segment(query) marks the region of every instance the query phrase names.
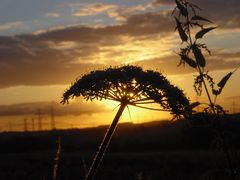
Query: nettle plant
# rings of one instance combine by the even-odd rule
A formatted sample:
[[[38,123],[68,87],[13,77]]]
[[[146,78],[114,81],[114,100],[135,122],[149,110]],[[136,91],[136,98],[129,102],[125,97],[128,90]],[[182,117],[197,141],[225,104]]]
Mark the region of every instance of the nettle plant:
[[[208,71],[206,69],[207,61],[205,57],[205,52],[211,56],[211,51],[207,47],[205,43],[199,41],[209,32],[215,29],[217,27],[209,25],[214,23],[206,18],[199,15],[197,11],[201,10],[198,6],[192,3],[188,0],[175,0],[176,6],[172,14],[174,16],[176,23],[176,28],[179,34],[179,36],[182,42],[182,45],[178,54],[180,57],[180,61],[179,66],[187,64],[191,68],[196,70],[198,74],[194,80],[194,87],[197,95],[201,96],[202,91],[205,91],[209,103],[201,103],[197,102],[193,103],[195,107],[200,105],[200,104],[204,105],[203,113],[210,115],[212,124],[217,133],[217,135],[221,141],[222,148],[226,156],[231,173],[232,178],[235,179],[236,174],[233,168],[228,148],[225,142],[225,135],[221,127],[221,121],[226,114],[226,112],[221,105],[216,102],[217,98],[222,92],[225,86],[229,79],[232,75],[237,69],[237,68],[232,72],[227,73],[217,84],[214,81],[213,77],[209,75]]]
[[[83,76],[74,83],[63,95],[62,104],[67,103],[69,99],[80,96],[87,100],[100,100],[104,99],[116,101],[120,103],[120,106],[111,125],[106,133],[104,138],[94,159],[90,169],[86,177],[86,180],[93,179],[99,165],[110,142],[119,120],[125,108],[129,105],[152,110],[167,111],[171,112],[175,117],[188,116],[189,109],[189,101],[181,90],[177,87],[173,85],[160,73],[149,70],[145,71],[140,67],[127,65],[125,66],[118,67],[101,70],[93,71]],[[146,105],[153,103],[159,104],[161,108],[154,109]]]
[[[208,107],[204,110],[209,113],[213,113],[215,115],[219,113],[226,113],[221,106],[216,104],[217,97],[221,94],[224,87],[227,82],[231,76],[237,69],[232,72],[230,72],[221,79],[216,85],[213,78],[209,74],[205,67],[206,67],[206,60],[203,51],[206,51],[211,56],[211,51],[207,47],[205,43],[200,42],[200,39],[209,32],[215,29],[217,27],[205,27],[202,22],[212,23],[213,22],[197,14],[197,10],[201,9],[196,5],[191,3],[187,0],[176,0],[176,7],[173,11],[172,15],[177,15],[174,16],[176,23],[176,28],[182,41],[183,46],[180,48],[180,52],[178,54],[180,57],[180,61],[179,66],[187,64],[191,68],[195,69],[198,73],[194,81],[194,86],[196,93],[200,96],[204,88],[207,95],[209,102]],[[195,28],[199,28],[199,30],[193,35]],[[207,89],[210,88],[211,90]]]

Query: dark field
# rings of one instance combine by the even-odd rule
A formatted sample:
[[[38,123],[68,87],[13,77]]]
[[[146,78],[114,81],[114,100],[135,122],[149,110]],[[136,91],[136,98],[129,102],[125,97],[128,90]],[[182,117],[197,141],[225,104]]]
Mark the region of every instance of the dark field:
[[[225,156],[220,147],[215,131],[209,127],[204,125],[189,127],[183,122],[177,122],[173,123],[165,122],[155,122],[138,125],[128,124],[120,124],[116,131],[107,153],[97,174],[95,179],[104,180],[110,179],[113,180],[167,180],[191,180],[214,179],[219,180],[226,179],[230,179],[228,167]],[[54,163],[54,158],[57,148],[57,138],[61,137],[61,157],[59,163],[59,179],[66,180],[83,179],[87,168],[89,167],[92,159],[105,133],[107,127],[104,127],[77,130],[63,130],[48,132],[3,133],[0,134],[0,180],[44,180],[52,179],[52,175]],[[240,120],[232,119],[224,125],[224,131],[226,135],[226,140],[233,162],[234,167],[238,173],[240,166]]]

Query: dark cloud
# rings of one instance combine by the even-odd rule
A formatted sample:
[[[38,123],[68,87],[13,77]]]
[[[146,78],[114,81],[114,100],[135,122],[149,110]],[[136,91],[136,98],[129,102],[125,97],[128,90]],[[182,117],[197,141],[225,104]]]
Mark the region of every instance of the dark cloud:
[[[221,28],[239,28],[240,26],[240,20],[239,22],[240,16],[239,10],[240,8],[240,1],[238,0],[191,0],[191,2],[197,5],[203,10],[199,12],[201,16],[209,18]],[[170,0],[153,0],[153,4],[170,4],[174,5],[174,1]]]
[[[56,42],[69,41],[78,41],[82,43],[93,43],[100,42],[108,38],[114,38],[114,36],[125,35],[136,36],[140,36],[158,33],[168,32],[171,28],[172,31],[174,28],[172,17],[168,14],[148,12],[144,14],[138,14],[130,15],[127,19],[125,23],[118,25],[111,25],[103,27],[99,27],[77,26],[69,27],[61,29],[53,30],[42,33],[38,35],[21,35],[17,36],[18,38],[29,42],[50,41]]]
[[[35,40],[31,38],[7,37],[0,37],[0,87],[7,87],[17,85],[34,85],[67,84],[75,77],[91,69],[94,69],[100,66],[100,64],[86,63],[85,64],[84,59],[92,53],[97,51],[97,47],[93,47],[85,46],[80,49],[81,51],[73,48],[68,50],[64,50],[58,49],[53,48],[45,42],[41,40]],[[74,63],[75,57],[82,57],[82,63],[78,64]]]
[[[138,37],[156,33],[167,32],[172,29],[170,21],[171,18],[161,14],[147,13],[146,14],[134,15],[130,16],[125,24],[119,25],[114,25],[102,27],[89,27],[77,26],[54,30],[49,31],[39,34],[26,34],[9,37],[0,36],[0,88],[18,85],[38,85],[61,84],[68,84],[79,75],[93,69],[105,66],[109,63],[104,62],[98,57],[101,52],[112,54],[109,50],[101,50],[102,47],[108,46],[108,47],[125,43],[121,38],[123,36]],[[109,60],[113,65],[114,63],[114,59]]]
[[[75,103],[71,103],[68,105],[62,105],[58,103],[48,102],[38,102],[34,103],[25,103],[9,105],[1,105],[0,108],[0,116],[17,116],[26,115],[37,116],[38,111],[43,115],[50,115],[52,110],[53,111],[55,116],[60,116],[73,115],[77,116],[78,115],[83,115],[85,114],[90,115],[96,113],[105,112],[106,110],[107,109],[102,106],[97,105],[94,103],[85,103],[81,102]]]

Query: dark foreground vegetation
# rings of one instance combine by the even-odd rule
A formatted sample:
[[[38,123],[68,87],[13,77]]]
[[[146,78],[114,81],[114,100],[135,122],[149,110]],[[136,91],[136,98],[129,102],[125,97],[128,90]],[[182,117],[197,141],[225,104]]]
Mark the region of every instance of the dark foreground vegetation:
[[[187,123],[181,121],[171,122],[167,121],[163,121],[140,124],[120,124],[117,129],[101,167],[96,175],[96,179],[125,180],[129,179],[144,180],[160,179],[169,180],[188,180],[215,179],[219,180],[224,179],[228,179],[229,173],[225,156],[221,149],[214,132],[200,117],[190,128]],[[57,138],[61,137],[61,153],[59,162],[59,179],[66,180],[83,179],[94,155],[95,151],[108,128],[103,126],[96,128],[48,131],[44,132],[4,133],[0,133],[0,180],[44,180],[52,179],[54,160],[57,148]],[[227,138],[227,142],[233,161],[234,166],[237,171],[240,167],[240,115],[231,115],[224,124],[224,131]]]

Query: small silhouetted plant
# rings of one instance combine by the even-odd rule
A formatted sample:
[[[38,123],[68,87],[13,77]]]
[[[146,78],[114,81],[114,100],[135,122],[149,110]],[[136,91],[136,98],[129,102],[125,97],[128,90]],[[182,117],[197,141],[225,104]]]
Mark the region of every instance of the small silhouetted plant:
[[[195,69],[199,73],[194,80],[194,87],[197,95],[200,96],[203,90],[205,91],[209,102],[205,107],[203,111],[212,117],[212,124],[221,140],[222,148],[226,156],[231,173],[232,179],[235,179],[236,173],[233,167],[228,148],[225,141],[225,136],[223,131],[221,127],[221,120],[225,115],[226,113],[222,106],[216,103],[217,98],[221,93],[227,82],[232,75],[237,69],[226,74],[216,85],[213,78],[208,73],[205,68],[207,63],[207,61],[203,52],[206,51],[210,56],[211,54],[210,50],[207,48],[206,44],[199,41],[202,38],[209,32],[215,29],[217,26],[207,26],[202,23],[213,24],[210,20],[206,18],[199,15],[198,12],[200,9],[198,6],[192,3],[188,0],[175,0],[176,6],[172,14],[174,16],[176,23],[176,28],[178,31],[180,38],[182,42],[182,46],[178,54],[180,57],[180,61],[179,65],[183,65],[187,64],[191,68]],[[196,102],[195,101],[195,107],[202,103]],[[196,31],[196,29],[200,29]]]
[[[177,117],[181,116],[189,107],[189,102],[188,100],[180,89],[173,85],[160,73],[148,70],[143,72],[142,68],[134,66],[121,66],[123,67],[110,68],[102,70],[93,71],[83,76],[74,83],[63,95],[62,103],[66,103],[71,98],[82,96],[85,100],[99,100],[106,99],[116,101],[120,103],[119,109],[101,144],[88,173],[86,179],[87,180],[93,179],[99,165],[109,144],[120,117],[126,106],[130,105],[148,109],[164,111],[170,111]],[[152,103],[156,103],[160,105],[161,109],[155,109],[144,106]]]
[[[61,155],[61,139],[62,138],[58,137],[57,144],[57,149],[54,159],[53,175],[52,179],[55,180],[57,180],[58,179],[59,167]]]

